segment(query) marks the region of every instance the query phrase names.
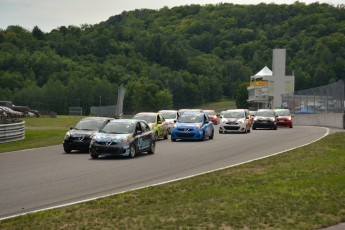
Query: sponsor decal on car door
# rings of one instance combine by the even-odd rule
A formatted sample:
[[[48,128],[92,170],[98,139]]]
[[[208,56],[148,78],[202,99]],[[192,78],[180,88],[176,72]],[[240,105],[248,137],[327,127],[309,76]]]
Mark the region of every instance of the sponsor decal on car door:
[[[140,150],[147,149],[150,145],[150,141],[147,137],[147,135],[141,135],[138,140],[138,149]]]

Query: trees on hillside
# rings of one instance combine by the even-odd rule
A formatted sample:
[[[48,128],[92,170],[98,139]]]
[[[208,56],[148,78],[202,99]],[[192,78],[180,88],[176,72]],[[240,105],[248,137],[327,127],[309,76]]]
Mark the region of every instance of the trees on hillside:
[[[125,12],[97,25],[63,26],[44,34],[36,25],[31,32],[19,26],[10,26],[5,30],[0,30],[0,92],[3,100],[10,99],[20,104],[34,102],[47,110],[52,106],[63,113],[63,106],[74,105],[82,105],[86,107],[99,104],[99,97],[106,104],[114,104],[117,86],[123,83],[126,89],[125,112],[130,113],[140,109],[151,110],[188,107],[218,100],[224,95],[237,99],[241,90],[252,74],[258,71],[264,66],[271,66],[273,48],[286,48],[288,56],[287,67],[288,74],[294,73],[296,77],[296,91],[329,83],[345,78],[345,10],[343,5],[338,6],[316,3],[307,5],[298,1],[291,5],[262,4],[254,5],[238,5],[223,3],[215,5],[194,5],[169,8],[165,7],[160,10],[143,9]]]

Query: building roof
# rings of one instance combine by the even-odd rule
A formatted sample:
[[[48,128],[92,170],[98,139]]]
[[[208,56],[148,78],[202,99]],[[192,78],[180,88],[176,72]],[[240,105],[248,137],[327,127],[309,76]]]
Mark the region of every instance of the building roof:
[[[255,76],[272,76],[272,72],[266,65],[262,70],[258,72]]]

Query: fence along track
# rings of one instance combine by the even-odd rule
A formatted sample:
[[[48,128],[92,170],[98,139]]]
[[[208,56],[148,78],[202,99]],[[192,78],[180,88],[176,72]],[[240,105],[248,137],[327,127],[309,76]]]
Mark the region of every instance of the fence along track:
[[[25,138],[25,121],[20,121],[20,122],[8,124],[0,124],[0,143],[2,143],[20,140]]]

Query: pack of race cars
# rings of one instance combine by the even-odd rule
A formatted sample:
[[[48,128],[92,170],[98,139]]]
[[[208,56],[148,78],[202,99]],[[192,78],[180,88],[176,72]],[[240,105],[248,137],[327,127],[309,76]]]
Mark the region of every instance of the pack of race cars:
[[[63,146],[65,153],[69,153],[74,150],[84,151],[88,151],[92,158],[97,158],[100,156],[121,156],[132,158],[138,154],[144,152],[154,155],[156,143],[159,139],[168,139],[169,135],[172,142],[188,140],[191,141],[202,141],[206,139],[212,140],[214,138],[215,126],[218,126],[218,131],[220,134],[231,133],[248,133],[252,130],[261,129],[268,129],[277,130],[277,126],[284,126],[292,128],[293,124],[292,120],[293,116],[288,109],[260,109],[254,112],[246,109],[233,109],[222,111],[219,115],[213,110],[191,109],[183,109],[179,110],[161,110],[157,112],[144,112],[138,113],[130,119],[119,119],[104,117],[88,117],[80,120],[75,127],[71,127],[64,137]]]

